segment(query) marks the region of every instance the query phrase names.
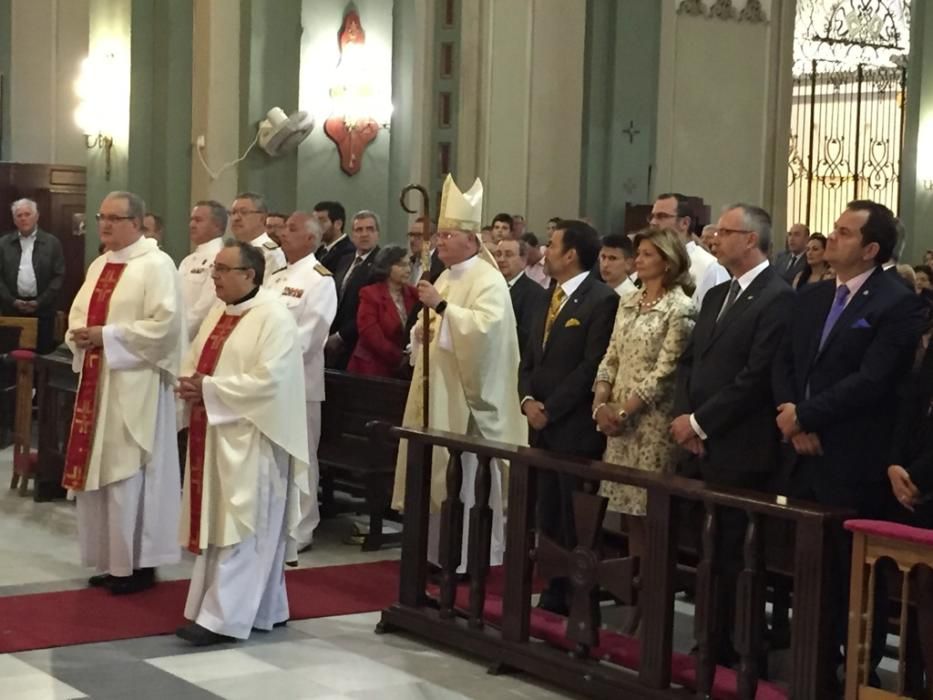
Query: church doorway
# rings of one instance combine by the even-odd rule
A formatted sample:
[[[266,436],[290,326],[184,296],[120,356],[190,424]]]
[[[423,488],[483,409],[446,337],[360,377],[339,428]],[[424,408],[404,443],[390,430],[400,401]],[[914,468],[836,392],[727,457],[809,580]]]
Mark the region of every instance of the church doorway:
[[[805,223],[812,232],[830,233],[836,216],[850,199],[873,199],[899,212],[901,162],[906,108],[906,84],[910,34],[910,0],[798,0],[795,24],[793,86],[788,168],[788,223]]]

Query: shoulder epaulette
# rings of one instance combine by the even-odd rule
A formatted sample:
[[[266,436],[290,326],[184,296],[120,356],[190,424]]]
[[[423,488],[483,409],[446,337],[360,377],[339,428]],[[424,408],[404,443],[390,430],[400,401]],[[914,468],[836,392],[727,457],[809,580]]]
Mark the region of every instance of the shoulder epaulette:
[[[267,241],[262,244],[263,247],[268,250],[274,250],[279,248],[280,246],[273,241]]]
[[[287,265],[283,267],[276,270],[272,272],[272,275],[275,275],[286,270],[287,270]]]
[[[323,276],[332,276],[332,272],[327,268],[321,264],[317,263],[314,268],[314,270]]]

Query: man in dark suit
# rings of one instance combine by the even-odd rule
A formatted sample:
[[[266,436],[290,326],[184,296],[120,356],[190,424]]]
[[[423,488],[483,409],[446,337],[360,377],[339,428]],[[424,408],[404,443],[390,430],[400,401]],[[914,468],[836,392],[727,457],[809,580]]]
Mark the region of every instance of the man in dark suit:
[[[494,255],[500,270],[503,274],[509,287],[511,300],[516,321],[520,355],[524,356],[530,332],[533,315],[539,306],[546,303],[548,296],[547,291],[523,273],[527,263],[527,245],[524,241],[511,239],[502,239],[497,243]]]
[[[39,215],[36,203],[28,199],[20,199],[12,204],[12,213],[16,230],[0,238],[0,308],[4,315],[37,317],[37,351],[44,354],[54,349],[54,326],[57,301],[64,277],[65,263],[61,244],[55,236],[41,230],[37,226]]]
[[[416,245],[416,239],[420,239],[423,246],[423,233],[424,217],[419,217],[411,226],[408,235],[409,244],[412,255],[412,284],[417,285],[417,281],[421,280],[423,273],[420,262],[421,247]],[[431,256],[431,263],[427,279],[431,284],[435,283],[446,267],[439,257],[436,249],[432,249]],[[405,339],[410,338],[411,331],[419,318],[424,308],[419,300],[409,314],[405,327]],[[430,223],[433,243],[435,237],[434,224]]]
[[[317,260],[334,274],[344,262],[353,254],[355,249],[352,241],[343,231],[345,225],[346,215],[345,209],[340,202],[332,201],[323,201],[316,204],[313,208],[313,214],[322,227],[322,243],[316,252]]]
[[[771,242],[771,219],[768,213],[756,206],[737,204],[724,211],[717,224],[715,251],[719,262],[727,269],[733,280],[716,286],[706,294],[690,342],[680,362],[671,433],[678,443],[695,455],[702,477],[709,485],[764,490],[772,485],[780,463],[780,433],[774,423],[774,401],[770,383],[773,358],[785,333],[794,296],[793,290],[769,263],[767,255]],[[746,519],[739,511],[721,511],[719,546],[725,575],[720,584],[718,642],[713,651],[719,663],[732,661],[733,653],[727,636],[734,620],[734,596]]]
[[[597,431],[592,417],[593,385],[598,367],[609,343],[619,299],[618,295],[590,272],[596,264],[601,245],[597,232],[585,222],[567,220],[559,222],[550,240],[546,256],[547,273],[555,282],[549,301],[537,304],[532,317],[529,341],[520,365],[519,388],[523,411],[530,427],[529,440],[531,446],[563,454],[599,460],[605,448],[605,437]],[[568,475],[541,472],[538,481],[538,521],[539,531],[569,550],[576,546],[571,495],[582,487],[578,479]],[[569,582],[565,577],[550,581],[539,602],[540,607],[563,615],[568,609]]]
[[[796,453],[793,476],[789,483],[789,495],[854,510],[861,517],[879,517],[884,506],[882,496],[887,492],[886,473],[896,411],[898,383],[909,370],[926,318],[921,300],[880,268],[891,256],[897,239],[896,221],[887,207],[864,199],[851,202],[835,223],[835,229],[828,238],[825,258],[835,271],[838,279],[807,286],[796,298],[789,329],[774,368],[774,393],[778,410],[777,425]],[[850,543],[841,531],[834,533],[833,550],[826,567],[834,593],[830,612],[840,646],[845,640]],[[872,660],[879,659],[884,626],[876,623]]]
[[[806,256],[806,249],[810,236],[810,230],[806,225],[799,223],[793,225],[788,229],[786,241],[788,247],[776,256],[774,262],[774,269],[782,278],[790,284],[794,279],[807,265]]]
[[[370,269],[379,250],[378,242],[380,233],[380,224],[378,215],[371,211],[363,210],[353,216],[351,238],[356,252],[351,256],[346,256],[334,275],[338,293],[338,307],[325,348],[326,367],[345,370],[356,343],[358,335],[356,320],[360,289],[370,282]]]

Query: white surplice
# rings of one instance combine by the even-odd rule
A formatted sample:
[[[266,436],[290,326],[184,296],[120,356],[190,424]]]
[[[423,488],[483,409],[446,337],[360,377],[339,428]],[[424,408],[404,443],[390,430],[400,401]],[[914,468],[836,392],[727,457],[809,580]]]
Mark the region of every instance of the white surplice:
[[[212,330],[223,313],[243,316],[224,345],[212,375],[203,380],[203,395],[207,419],[200,526],[200,555],[196,562],[186,604],[185,617],[214,632],[242,639],[248,637],[251,627],[270,629],[274,623],[288,619],[288,609],[283,570],[287,532],[297,524],[299,493],[306,489],[307,447],[303,368],[296,324],[275,293],[261,288],[256,295],[237,305],[218,305],[209,312],[183,365],[183,375],[193,372]],[[188,542],[190,522],[190,463],[186,475],[180,532],[183,541]]]
[[[106,324],[103,329],[103,350],[92,443],[84,489],[76,492],[79,539],[83,564],[117,576],[130,576],[134,569],[159,566],[180,561],[180,550],[176,538],[180,489],[173,387],[177,376],[184,339],[181,302],[176,269],[171,259],[151,239],[141,238],[126,248],[106,253],[92,263],[69,313],[69,329],[86,327],[88,308],[96,283],[107,262],[127,264],[110,299]],[[67,341],[74,354],[73,369],[81,371],[85,352]]]

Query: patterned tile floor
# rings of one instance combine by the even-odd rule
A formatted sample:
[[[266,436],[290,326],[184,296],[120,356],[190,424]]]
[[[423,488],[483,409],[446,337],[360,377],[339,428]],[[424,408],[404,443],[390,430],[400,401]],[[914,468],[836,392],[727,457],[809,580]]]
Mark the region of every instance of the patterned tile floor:
[[[449,700],[472,698],[519,700],[575,697],[520,677],[489,676],[480,661],[435,649],[406,636],[373,634],[379,613],[355,615],[293,622],[268,634],[255,634],[248,642],[196,650],[171,635],[0,655],[0,700],[199,700],[211,698],[289,700]],[[0,492],[0,596],[82,588],[89,573],[78,561],[74,504],[60,502],[39,504],[5,489]],[[353,527],[350,517],[325,520],[317,532],[314,551],[301,555],[301,567],[355,563],[398,558],[398,548],[369,553],[342,543]],[[162,579],[188,578],[193,560],[187,556],[180,564],[159,570]],[[10,449],[0,451],[0,484],[8,483],[11,459]]]

